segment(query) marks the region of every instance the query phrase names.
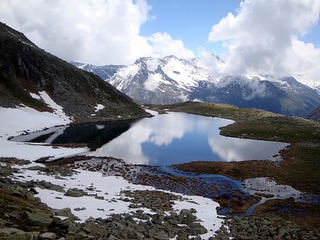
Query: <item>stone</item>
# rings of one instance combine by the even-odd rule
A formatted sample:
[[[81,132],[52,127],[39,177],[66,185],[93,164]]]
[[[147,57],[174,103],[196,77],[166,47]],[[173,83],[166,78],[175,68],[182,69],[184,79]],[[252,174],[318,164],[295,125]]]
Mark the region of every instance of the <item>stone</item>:
[[[25,212],[24,214],[29,224],[35,226],[47,226],[51,224],[53,220],[53,217],[48,213],[44,211],[38,210],[37,210],[33,212]]]
[[[167,234],[162,230],[160,232],[159,230],[156,234],[155,232],[154,238],[157,239],[161,240],[164,239],[168,239],[169,238]]]
[[[111,235],[106,239],[109,240],[118,240],[115,236]]]
[[[68,189],[66,193],[63,195],[67,196],[76,197],[81,197],[85,195],[85,192],[82,190],[75,188],[71,188],[73,189]]]
[[[62,209],[57,209],[53,210],[54,212],[57,216],[61,216],[68,217],[70,219],[74,220],[78,220],[79,218],[72,214],[71,209],[69,208],[66,208]]]
[[[46,232],[44,233],[43,233],[39,235],[39,239],[46,239],[47,240],[52,239],[56,239],[57,235],[54,233],[50,232]]]
[[[25,232],[19,229],[13,228],[0,228],[0,239],[8,239],[25,240],[34,240],[38,239],[39,232]]]
[[[191,235],[199,235],[207,233],[206,227],[205,229],[200,223],[194,223],[187,225],[190,227],[190,231]]]

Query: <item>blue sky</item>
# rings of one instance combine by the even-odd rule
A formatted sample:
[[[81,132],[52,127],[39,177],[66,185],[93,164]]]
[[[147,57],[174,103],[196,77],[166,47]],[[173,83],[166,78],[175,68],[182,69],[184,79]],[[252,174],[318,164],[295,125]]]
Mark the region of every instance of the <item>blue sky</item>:
[[[147,0],[148,5],[152,7],[149,13],[151,17],[147,22],[142,25],[140,31],[141,35],[146,36],[152,35],[155,32],[167,32],[175,39],[181,39],[186,47],[191,50],[196,54],[201,50],[212,52],[219,54],[226,51],[221,42],[208,42],[208,35],[211,30],[212,26],[216,24],[230,12],[236,15],[239,8],[241,0],[176,0]],[[313,43],[316,47],[320,47],[320,26],[319,22],[314,26],[303,36],[298,36],[301,41]]]

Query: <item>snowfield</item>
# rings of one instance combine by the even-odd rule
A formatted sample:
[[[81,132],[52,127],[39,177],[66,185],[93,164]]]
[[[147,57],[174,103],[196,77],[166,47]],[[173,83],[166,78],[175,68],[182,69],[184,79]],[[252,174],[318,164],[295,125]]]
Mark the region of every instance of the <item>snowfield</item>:
[[[42,99],[47,105],[53,109],[53,113],[36,111],[36,110],[26,106],[19,106],[15,108],[4,108],[0,107],[0,126],[1,124],[0,133],[0,157],[13,157],[21,159],[31,160],[33,161],[43,157],[50,157],[51,159],[87,152],[88,148],[74,148],[52,147],[45,144],[31,143],[25,143],[8,141],[9,137],[54,126],[59,125],[64,125],[68,124],[72,121],[63,111],[62,107],[58,105],[50,98],[48,94],[44,92],[40,92],[39,95],[32,94],[34,98]]]
[[[43,180],[63,187],[65,191],[72,188],[80,189],[89,194],[97,194],[93,196],[72,197],[66,196],[61,192],[39,188],[36,189],[38,193],[36,196],[40,198],[42,202],[55,209],[71,208],[73,214],[78,217],[80,222],[85,222],[89,217],[98,218],[106,218],[112,214],[119,213],[128,213],[132,211],[129,207],[130,203],[122,200],[126,197],[120,192],[123,190],[156,190],[155,188],[147,186],[133,184],[121,177],[115,176],[106,176],[101,172],[95,172],[79,169],[71,176],[66,177],[45,175],[39,171],[27,169],[33,166],[44,167],[44,165],[33,162],[32,164],[14,167],[19,168],[20,172],[13,176],[13,181],[29,181],[27,180],[39,181]],[[0,157],[11,157],[33,161],[45,157],[53,158],[62,157],[78,154],[88,151],[88,148],[73,148],[53,147],[45,144],[14,142],[8,140],[8,137],[42,129],[58,125],[66,125],[72,121],[63,111],[62,107],[56,104],[44,91],[40,93],[31,95],[32,97],[43,100],[47,105],[53,109],[53,113],[45,112],[39,112],[31,108],[25,106],[21,106],[14,108],[0,108],[0,122],[1,126],[0,133]],[[184,197],[175,201],[173,207],[174,211],[178,212],[183,209],[189,209],[193,208],[197,210],[195,214],[203,226],[207,229],[208,233],[202,235],[202,239],[207,239],[212,236],[221,226],[223,220],[217,216],[216,208],[220,205],[208,198],[196,196],[188,196],[177,194]],[[145,208],[141,208],[145,213],[156,214],[151,209]],[[168,192],[168,191],[157,190],[157,191]]]
[[[79,218],[81,223],[91,217],[96,218],[106,218],[112,214],[131,213],[133,209],[129,207],[130,202],[123,201],[126,197],[120,192],[123,190],[132,191],[139,190],[160,191],[170,193],[172,192],[159,190],[152,187],[134,184],[130,183],[121,177],[115,176],[106,176],[101,172],[94,172],[86,170],[76,169],[77,173],[69,177],[56,178],[52,176],[43,175],[36,171],[27,169],[32,166],[38,166],[43,167],[42,164],[33,163],[32,165],[17,167],[23,172],[15,174],[14,180],[26,181],[30,180],[39,181],[43,180],[57,185],[63,186],[64,190],[76,188],[94,196],[70,197],[61,192],[39,188],[36,189],[39,193],[35,196],[40,198],[42,202],[47,204],[50,207],[56,209],[70,208],[73,214]],[[220,228],[223,220],[217,216],[216,208],[220,205],[210,199],[198,196],[188,196],[174,193],[176,195],[183,196],[182,199],[174,201],[173,210],[179,212],[183,209],[189,209],[193,208],[197,211],[194,215],[199,219],[201,224],[207,229],[208,233],[202,235],[202,239],[207,239],[212,236],[214,232]],[[148,208],[136,208],[133,210],[141,210],[148,214],[157,214]],[[83,210],[76,211],[77,207]],[[96,195],[102,199],[95,198]]]

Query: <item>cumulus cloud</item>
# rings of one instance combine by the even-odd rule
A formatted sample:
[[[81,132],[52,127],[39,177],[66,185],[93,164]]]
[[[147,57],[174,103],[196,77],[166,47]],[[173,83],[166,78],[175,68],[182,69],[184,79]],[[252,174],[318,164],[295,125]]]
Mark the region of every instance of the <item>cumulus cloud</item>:
[[[151,44],[153,48],[153,55],[156,56],[161,57],[165,55],[162,53],[166,53],[166,55],[173,55],[179,58],[194,58],[195,56],[191,50],[185,48],[185,47],[182,40],[175,40],[167,33],[156,33],[149,37],[148,36],[148,40]]]
[[[320,4],[320,0],[258,0],[246,0],[241,3],[237,15],[230,13],[217,24],[213,26],[208,38],[211,41],[223,41],[229,51],[223,71],[229,74],[242,74],[250,72],[285,74],[292,73],[295,71],[299,72],[301,65],[297,62],[308,61],[305,65],[310,65],[301,69],[304,74],[317,68],[314,64],[320,60],[318,52],[319,50],[296,39],[305,33],[319,20]],[[307,73],[310,77],[316,76],[316,73]],[[313,57],[318,57],[318,61],[314,61]],[[297,58],[293,62],[292,57]],[[294,64],[298,69],[293,68]],[[306,48],[308,52],[304,52]],[[308,55],[304,55],[303,52]]]
[[[289,52],[286,60],[284,63],[284,65],[289,72],[293,73],[294,77],[298,79],[301,82],[312,87],[319,86],[320,84],[320,70],[319,66],[320,60],[320,48],[316,48],[312,43],[306,43],[295,38],[292,42],[292,48]]]
[[[223,61],[217,56],[213,54],[206,51],[201,51],[198,56],[196,64],[200,67],[207,70],[210,76],[214,78],[218,78],[220,77],[225,65]]]
[[[153,55],[165,55],[174,54],[186,56],[186,52],[191,55],[191,51],[184,48],[182,41],[172,39],[170,35],[166,34],[157,33],[149,37],[140,36],[140,26],[149,19],[148,13],[151,8],[144,0],[139,0],[135,1],[131,0],[57,0],[53,1],[43,0],[30,0],[26,1],[14,0],[2,0],[0,3],[0,20],[26,34],[27,37],[44,49],[66,60],[78,61],[96,64],[129,64],[139,57]],[[162,37],[163,42],[157,41]]]

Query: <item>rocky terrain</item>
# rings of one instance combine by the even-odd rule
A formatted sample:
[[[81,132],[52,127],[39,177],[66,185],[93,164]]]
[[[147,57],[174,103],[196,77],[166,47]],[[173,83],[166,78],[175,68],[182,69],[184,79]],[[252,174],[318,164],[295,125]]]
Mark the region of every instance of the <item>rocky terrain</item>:
[[[147,113],[128,97],[95,75],[79,69],[68,63],[50,54],[39,48],[24,36],[22,33],[18,32],[4,24],[0,22],[0,106],[7,108],[22,105],[30,107],[39,111],[53,111],[43,99],[43,93],[47,94],[54,102],[62,107],[65,114],[75,121],[82,122],[123,118],[135,118],[147,116]]]
[[[208,218],[205,223],[197,217],[201,216],[201,207],[189,197],[147,188],[139,190],[122,190],[116,198],[101,195],[101,189],[96,188],[94,184],[83,190],[75,187],[69,189],[65,186],[52,183],[49,179],[59,180],[77,178],[77,172],[90,167],[89,171],[98,172],[102,170],[101,165],[92,163],[89,159],[85,161],[74,157],[60,166],[52,164],[46,166],[15,159],[1,159],[0,186],[0,233],[1,239],[127,239],[228,239],[234,237],[241,239],[318,239],[320,235],[315,231],[277,217],[260,216],[254,217],[230,217],[224,218],[224,224],[218,228],[216,234],[207,230],[210,220],[219,226],[221,223]],[[108,217],[88,218],[84,221],[79,218],[82,212],[87,211],[86,207],[77,207],[77,202],[84,198],[99,201],[110,201],[109,206],[115,206],[115,210],[97,206],[95,212],[106,213]],[[60,194],[55,197],[57,206],[59,201],[66,201],[70,197],[74,203],[72,207],[52,208],[42,202],[41,192],[48,192]],[[104,164],[107,181],[109,176],[125,173],[122,168],[113,167],[118,161],[114,159],[108,159],[109,164]],[[119,202],[127,203],[129,212],[117,213],[116,206]],[[194,207],[189,208],[177,207],[178,202],[184,202]],[[31,173],[35,173],[32,180],[27,176]],[[102,159],[96,159],[97,162],[106,162]],[[132,169],[140,166],[126,166]],[[48,180],[39,180],[40,177]],[[204,211],[210,210],[205,207]]]

